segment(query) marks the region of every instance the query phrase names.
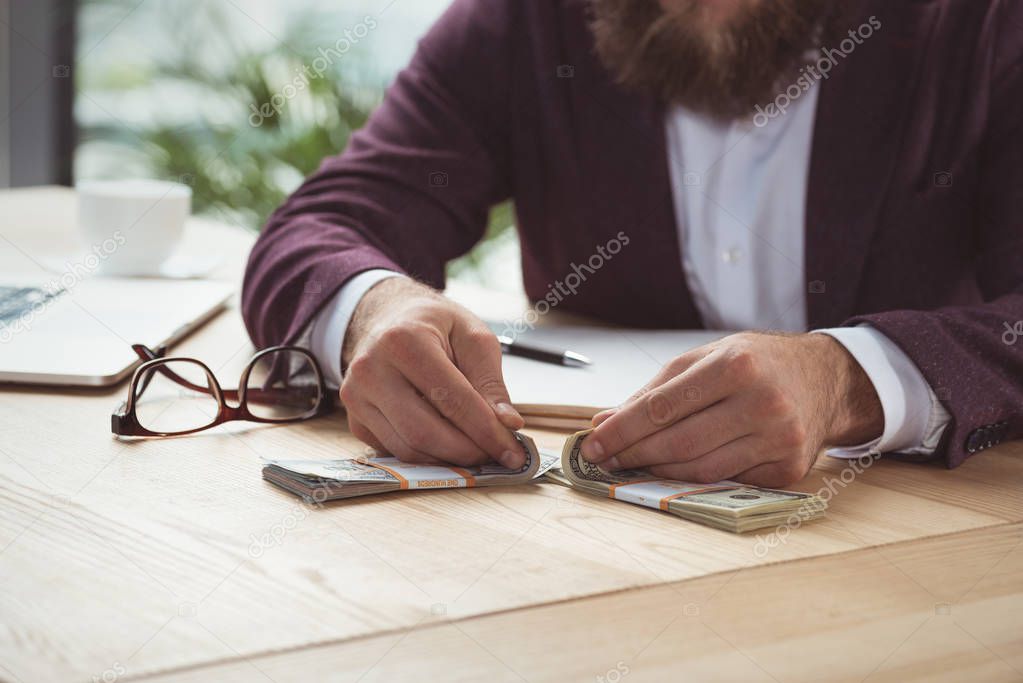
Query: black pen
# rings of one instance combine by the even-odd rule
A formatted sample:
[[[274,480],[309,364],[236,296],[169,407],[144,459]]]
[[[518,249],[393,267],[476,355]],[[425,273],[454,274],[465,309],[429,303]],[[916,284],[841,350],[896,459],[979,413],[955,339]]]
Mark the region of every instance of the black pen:
[[[509,337],[497,335],[502,348],[502,352],[512,355],[539,361],[567,366],[581,367],[591,365],[592,361],[584,355],[569,350],[561,351],[549,350],[516,342]]]

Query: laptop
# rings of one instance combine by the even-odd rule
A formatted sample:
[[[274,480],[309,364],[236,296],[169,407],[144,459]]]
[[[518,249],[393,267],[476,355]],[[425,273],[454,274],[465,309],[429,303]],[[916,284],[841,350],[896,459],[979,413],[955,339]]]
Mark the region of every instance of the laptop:
[[[0,382],[93,387],[109,386],[124,380],[140,362],[130,344],[143,343],[152,348],[176,342],[219,313],[235,290],[229,283],[199,280],[122,279],[94,277],[70,281],[66,287],[55,280],[43,282],[0,276]]]

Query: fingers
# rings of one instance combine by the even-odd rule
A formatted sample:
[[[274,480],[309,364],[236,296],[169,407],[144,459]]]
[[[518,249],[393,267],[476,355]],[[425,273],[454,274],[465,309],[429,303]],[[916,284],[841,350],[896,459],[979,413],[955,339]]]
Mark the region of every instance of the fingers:
[[[393,311],[366,330],[347,369],[341,388],[342,402],[351,409],[361,425],[399,457],[425,455],[462,465],[478,464],[490,457],[516,470],[525,462],[525,454],[511,430],[523,427],[524,420],[512,407],[502,378],[500,345],[491,331],[465,311],[432,295],[412,304],[398,300],[388,302]],[[365,406],[376,408],[386,425]]]
[[[382,376],[372,392],[364,398],[381,412],[405,443],[415,452],[430,454],[457,465],[470,466],[484,463],[491,459],[481,448],[438,413],[428,401],[423,399],[408,381],[391,367],[382,372]]]
[[[811,463],[795,459],[789,459],[782,461],[760,464],[746,470],[733,477],[736,481],[755,486],[766,488],[783,488],[796,483],[804,478],[810,469]]]
[[[403,458],[427,455],[458,464],[476,464],[491,457],[516,470],[524,463],[525,455],[514,435],[499,420],[493,408],[454,364],[432,328],[421,326],[409,329],[395,328],[381,339],[382,348],[378,351],[360,355],[351,362],[341,387],[342,400],[392,453]],[[394,444],[377,431],[379,423],[366,418],[364,403],[378,409],[403,443]]]
[[[383,453],[388,451],[386,447],[374,434],[373,431],[364,424],[353,411],[348,410],[348,426],[349,430],[354,436],[372,449]]]
[[[684,354],[667,363],[655,376],[640,389],[631,395],[622,405],[634,402],[638,400],[666,382],[673,377],[685,371],[694,363],[708,354],[712,350],[706,347],[700,347]],[[593,416],[591,423],[593,427],[600,425],[617,412],[620,407],[610,408],[602,411]]]
[[[751,469],[765,464],[765,456],[759,440],[754,437],[746,436],[728,443],[690,462],[657,465],[650,467],[649,472],[658,477],[701,483],[712,483],[732,478]]]
[[[507,388],[503,380],[501,347],[494,333],[484,326],[457,326],[452,334],[452,349],[455,363],[478,393],[491,405],[498,418],[507,429],[515,430],[523,428],[524,420],[512,405]]]
[[[593,432],[583,444],[583,457],[608,469],[646,468],[659,476],[706,483],[732,477],[763,486],[784,486],[804,477],[827,429],[818,413],[827,411],[827,396],[820,393],[814,379],[807,379],[806,365],[813,360],[790,339],[769,335],[737,334],[686,355],[665,367],[649,384],[619,409],[595,415]]]
[[[727,374],[720,373],[716,366],[714,352],[698,359],[686,370],[652,390],[623,405],[616,413],[602,422],[584,442],[582,452],[583,457],[590,462],[599,463],[619,453],[647,437],[721,400],[732,393],[735,384]]]
[[[736,419],[733,399],[726,399],[648,436],[605,461],[605,468],[610,470],[643,468],[658,465],[692,461],[750,433],[742,420]]]
[[[486,453],[508,467],[517,468],[524,464],[525,456],[519,443],[508,429],[498,418],[488,402],[469,381],[459,368],[455,366],[440,347],[427,343],[413,363],[404,358],[396,367],[423,395],[442,417],[447,419]]]
[[[381,412],[373,406],[363,401],[348,407],[349,417],[349,424],[354,435],[375,448],[374,441],[381,446],[378,450],[394,455],[407,462],[426,464],[436,464],[441,462],[429,454],[412,449],[401,437]],[[370,439],[366,440],[367,431]]]
[[[652,379],[627,399],[626,404],[638,400],[687,370],[698,361],[708,355],[713,350],[706,345],[689,351],[673,359],[661,368]]]

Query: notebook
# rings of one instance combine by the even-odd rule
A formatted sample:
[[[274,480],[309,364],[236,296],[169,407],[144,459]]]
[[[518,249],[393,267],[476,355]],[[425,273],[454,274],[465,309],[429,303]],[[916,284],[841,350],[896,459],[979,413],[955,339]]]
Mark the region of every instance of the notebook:
[[[722,331],[690,330],[643,330],[624,328],[577,326],[550,326],[528,330],[515,337],[516,341],[558,350],[570,350],[586,355],[593,363],[585,367],[568,367],[507,355],[503,357],[504,377],[513,403],[530,427],[576,430],[587,427],[592,416],[604,409],[619,405],[652,378],[667,362],[686,351],[722,338],[731,333]],[[509,334],[504,324],[491,324],[497,334]]]

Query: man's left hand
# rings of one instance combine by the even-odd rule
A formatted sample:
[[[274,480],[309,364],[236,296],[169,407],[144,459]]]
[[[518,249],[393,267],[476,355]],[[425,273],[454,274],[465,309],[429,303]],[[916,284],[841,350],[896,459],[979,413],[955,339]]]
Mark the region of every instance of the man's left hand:
[[[658,477],[697,482],[711,482],[729,479],[764,487],[783,487],[805,477],[823,447],[858,445],[880,436],[884,426],[883,411],[873,385],[861,367],[837,340],[825,334],[739,333],[686,353],[667,364],[650,382],[620,407],[596,415],[593,421],[596,427],[583,443],[582,457],[609,470],[643,468]]]

